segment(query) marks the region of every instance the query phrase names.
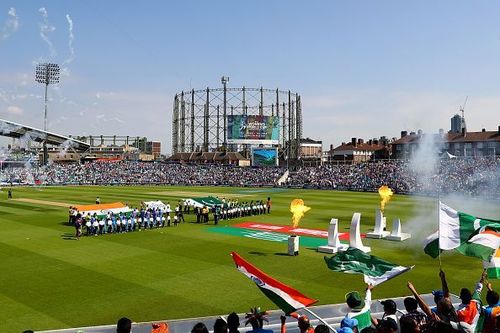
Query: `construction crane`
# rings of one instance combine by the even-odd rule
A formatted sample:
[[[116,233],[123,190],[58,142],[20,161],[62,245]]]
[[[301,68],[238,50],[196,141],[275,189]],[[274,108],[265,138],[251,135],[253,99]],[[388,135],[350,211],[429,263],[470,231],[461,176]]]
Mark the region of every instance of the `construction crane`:
[[[464,103],[460,106],[461,118],[461,128],[462,130],[466,127],[465,122],[464,111],[465,113],[465,107],[468,100],[468,96],[466,96]]]

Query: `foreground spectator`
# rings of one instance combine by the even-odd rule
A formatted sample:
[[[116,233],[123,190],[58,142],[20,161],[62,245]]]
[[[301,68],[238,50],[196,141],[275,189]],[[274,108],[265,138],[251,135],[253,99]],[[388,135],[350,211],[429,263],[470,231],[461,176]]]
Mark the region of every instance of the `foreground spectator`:
[[[132,322],[129,318],[123,317],[124,318],[120,318],[117,323],[117,333],[130,333],[132,328]]]

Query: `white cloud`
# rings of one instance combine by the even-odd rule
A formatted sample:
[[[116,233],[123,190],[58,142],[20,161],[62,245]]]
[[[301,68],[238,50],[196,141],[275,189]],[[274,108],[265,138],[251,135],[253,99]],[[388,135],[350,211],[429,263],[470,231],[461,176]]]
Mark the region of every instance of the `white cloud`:
[[[52,57],[56,56],[56,52],[52,42],[49,37],[49,34],[55,31],[57,29],[49,23],[47,10],[43,7],[42,6],[39,10],[42,16],[43,20],[43,21],[40,25],[40,35],[42,39],[46,42],[49,48],[51,58]]]
[[[18,16],[17,16],[15,8],[11,7],[8,12],[9,17],[4,24],[2,29],[0,33],[0,40],[4,39],[8,39],[7,38],[18,30],[20,25]]]
[[[11,115],[20,115],[24,113],[24,110],[21,108],[17,106],[8,106],[6,110],[6,114],[7,113]]]

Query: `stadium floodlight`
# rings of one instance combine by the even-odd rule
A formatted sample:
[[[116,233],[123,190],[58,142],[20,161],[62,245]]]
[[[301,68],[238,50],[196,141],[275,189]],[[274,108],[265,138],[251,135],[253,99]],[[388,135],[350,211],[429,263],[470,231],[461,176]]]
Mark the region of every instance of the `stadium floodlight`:
[[[54,84],[59,83],[60,73],[60,69],[58,64],[48,63],[41,63],[36,66],[35,75],[35,80],[36,82],[45,84],[45,98],[44,121],[44,131],[47,131],[47,90],[49,84]]]
[[[54,84],[59,83],[60,73],[60,69],[58,64],[50,63],[41,63],[36,66],[35,75],[35,81],[39,83],[45,84],[45,91],[44,122],[44,131],[47,131],[47,107],[48,101],[47,96],[48,84]],[[43,163],[46,164],[48,155],[45,141],[43,145],[44,155],[44,159]]]

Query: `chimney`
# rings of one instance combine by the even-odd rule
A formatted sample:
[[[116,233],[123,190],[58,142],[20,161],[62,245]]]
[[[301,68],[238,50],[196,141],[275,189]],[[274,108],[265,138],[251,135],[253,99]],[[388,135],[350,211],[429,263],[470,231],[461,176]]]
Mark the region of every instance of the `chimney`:
[[[499,124],[497,134],[500,135],[500,126]]]
[[[411,131],[410,134],[411,136],[415,136],[417,134],[415,132]]]
[[[401,131],[401,138],[405,137],[406,135],[407,137],[408,132],[406,131]]]
[[[378,143],[380,142],[376,139],[372,141],[374,142],[373,143],[376,145],[380,144]]]
[[[358,139],[358,144],[363,144],[364,140],[362,139]]]
[[[332,143],[330,146],[330,151],[333,151],[334,148]]]
[[[464,127],[462,127],[462,131],[461,132],[463,137],[465,138],[466,136],[466,128]]]
[[[369,145],[371,146],[373,143],[374,142],[370,139],[368,142]]]
[[[357,138],[352,138],[351,141],[351,145],[354,147],[358,146],[357,145]]]
[[[485,132],[485,128],[482,128],[482,132]]]
[[[418,136],[421,136],[423,132],[420,128],[418,131]]]

